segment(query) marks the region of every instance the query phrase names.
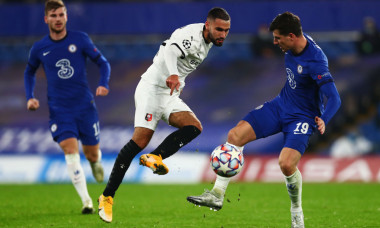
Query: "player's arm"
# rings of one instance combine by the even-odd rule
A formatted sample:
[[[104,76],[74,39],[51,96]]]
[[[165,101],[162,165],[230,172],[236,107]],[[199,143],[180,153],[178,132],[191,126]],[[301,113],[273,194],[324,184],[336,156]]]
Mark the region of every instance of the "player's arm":
[[[109,87],[108,83],[110,78],[111,68],[109,63],[104,56],[100,54],[96,62],[99,68],[101,77],[100,78],[99,85],[96,91],[96,96],[104,96],[108,95],[109,91]]]
[[[335,114],[339,108],[341,104],[341,101],[340,96],[334,83],[333,82],[329,82],[320,86],[320,90],[325,97],[326,95],[327,101],[325,109],[325,110],[321,117],[316,117],[315,119],[318,129],[319,130],[321,134],[323,134],[325,130],[325,126]]]
[[[95,46],[92,41],[88,36],[87,34],[83,33],[84,40],[85,46],[84,51],[87,56],[89,56],[92,61],[99,67],[100,75],[101,75],[100,79],[99,84],[96,91],[96,96],[104,96],[108,95],[109,91],[109,85],[108,85],[110,77],[111,69],[109,62],[107,60],[100,52]]]
[[[165,63],[167,68],[169,72],[169,76],[166,80],[166,84],[171,90],[170,95],[172,95],[175,88],[178,91],[180,87],[179,76],[179,74],[177,64],[178,58],[182,57],[183,53],[181,49],[174,44],[173,44],[169,46],[164,48],[164,53]]]
[[[24,84],[26,95],[27,105],[27,109],[33,111],[38,109],[39,107],[39,101],[35,98],[34,97],[35,75],[39,65],[39,62],[35,55],[33,47],[30,52],[28,63],[24,72]],[[34,64],[36,65],[38,66],[34,66]]]

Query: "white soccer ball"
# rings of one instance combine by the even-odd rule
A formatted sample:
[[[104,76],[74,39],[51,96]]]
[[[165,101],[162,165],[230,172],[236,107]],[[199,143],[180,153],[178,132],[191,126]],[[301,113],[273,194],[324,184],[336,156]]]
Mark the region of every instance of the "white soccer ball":
[[[227,144],[223,144],[215,148],[211,155],[210,162],[212,168],[215,173],[220,176],[225,177],[232,177],[238,174],[241,170],[243,166],[244,162],[244,158],[242,152],[241,152],[235,147]]]

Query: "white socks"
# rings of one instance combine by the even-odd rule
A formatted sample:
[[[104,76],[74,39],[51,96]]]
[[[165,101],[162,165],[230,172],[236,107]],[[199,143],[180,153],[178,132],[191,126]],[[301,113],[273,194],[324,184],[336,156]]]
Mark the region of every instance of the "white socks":
[[[219,196],[224,197],[225,193],[226,190],[231,179],[232,178],[227,177],[223,177],[218,175],[217,176],[213,189],[211,190]],[[225,143],[229,145],[235,147],[242,152],[243,152],[244,146],[240,147],[227,142]]]
[[[86,182],[86,177],[85,177],[83,169],[80,163],[80,157],[78,153],[74,154],[69,154],[65,155],[65,157],[67,165],[68,173],[76,190],[80,197],[84,205],[87,201],[91,201],[91,199],[88,193]]]
[[[291,212],[298,212],[302,211],[302,198],[301,200],[302,192],[302,176],[299,170],[297,169],[293,174],[289,176],[285,176],[285,180],[288,192],[291,202]]]
[[[213,189],[211,190],[219,196],[222,197],[224,197],[225,193],[226,190],[228,185],[231,178],[227,177],[223,177],[218,175],[217,176]]]

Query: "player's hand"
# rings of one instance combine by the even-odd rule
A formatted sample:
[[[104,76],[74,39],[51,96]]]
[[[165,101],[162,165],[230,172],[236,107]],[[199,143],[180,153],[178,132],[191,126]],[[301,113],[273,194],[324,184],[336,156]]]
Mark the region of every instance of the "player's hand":
[[[320,117],[316,116],[315,119],[316,125],[317,123],[318,131],[321,133],[319,134],[324,134],[325,130],[325,122]]]
[[[27,103],[27,109],[33,111],[37,110],[39,107],[39,102],[38,100],[34,98],[30,98]]]
[[[166,80],[166,84],[171,90],[170,95],[172,95],[175,88],[178,92],[179,90],[180,84],[179,80],[179,76],[177,75],[170,75]]]
[[[96,96],[104,96],[108,95],[109,91],[106,87],[102,86],[99,86],[96,91]]]

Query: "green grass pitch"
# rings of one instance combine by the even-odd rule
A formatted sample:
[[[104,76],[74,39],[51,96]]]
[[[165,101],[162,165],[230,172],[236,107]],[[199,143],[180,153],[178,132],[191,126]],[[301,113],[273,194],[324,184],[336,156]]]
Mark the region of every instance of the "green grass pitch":
[[[1,200],[0,227],[142,227],[180,227],[208,227],[222,228],[233,227],[290,227],[290,202],[286,191],[285,184],[263,183],[231,183],[227,192],[223,209],[217,212],[203,207],[196,207],[186,201],[186,196],[202,194],[204,188],[211,188],[213,184],[205,183],[193,185],[122,184],[118,191],[114,201],[113,211],[114,211],[112,224],[107,224],[100,220],[97,214],[85,215],[80,215],[81,205],[80,200],[71,184],[4,185],[0,185]],[[305,183],[303,187],[303,205],[306,227],[380,227],[380,184],[345,183],[341,184],[332,183],[322,184]],[[88,188],[96,207],[96,200],[104,188],[106,184],[90,184]]]

